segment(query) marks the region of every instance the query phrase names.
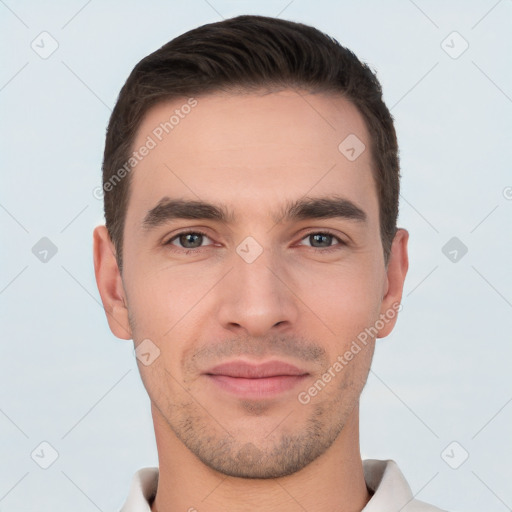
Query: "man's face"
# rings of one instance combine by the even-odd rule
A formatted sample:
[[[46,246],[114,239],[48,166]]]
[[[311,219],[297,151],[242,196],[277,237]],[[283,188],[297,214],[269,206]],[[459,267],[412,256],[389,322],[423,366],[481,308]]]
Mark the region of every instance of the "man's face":
[[[374,347],[371,336],[356,354],[352,342],[392,306],[379,229],[378,199],[371,169],[370,139],[362,117],[354,106],[343,98],[297,93],[288,90],[277,93],[198,97],[194,108],[182,108],[188,99],[159,104],[148,112],[138,131],[133,150],[153,140],[156,144],[133,171],[125,228],[123,281],[132,336],[137,346],[145,339],[148,360],[160,353],[150,364],[137,363],[152,403],[155,420],[209,467],[232,476],[265,478],[289,475],[310,463],[334,444],[343,428],[357,416],[359,397],[367,377]],[[158,129],[178,108],[179,120],[168,133]],[[333,364],[350,349],[354,357],[334,369]],[[378,336],[387,335],[395,321],[390,321]],[[351,134],[349,147],[337,148]],[[218,209],[198,206],[198,202],[211,204]],[[164,202],[183,201],[165,208]],[[330,370],[331,379],[321,377]]]

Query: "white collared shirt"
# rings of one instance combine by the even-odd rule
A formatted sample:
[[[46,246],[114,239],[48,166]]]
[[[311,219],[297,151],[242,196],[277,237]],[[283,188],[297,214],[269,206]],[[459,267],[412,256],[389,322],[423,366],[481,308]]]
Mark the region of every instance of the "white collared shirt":
[[[446,512],[441,509],[415,499],[409,486],[398,466],[393,460],[385,460],[365,459],[363,463],[364,475],[367,487],[374,493],[362,512]],[[151,512],[150,504],[154,498],[157,489],[159,470],[155,467],[146,467],[137,471],[133,477],[128,497],[120,512]]]

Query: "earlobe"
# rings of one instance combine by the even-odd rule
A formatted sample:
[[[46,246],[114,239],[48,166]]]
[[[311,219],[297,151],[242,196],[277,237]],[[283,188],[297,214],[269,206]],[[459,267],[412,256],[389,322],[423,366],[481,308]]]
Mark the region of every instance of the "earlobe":
[[[125,293],[121,277],[115,255],[115,249],[108,233],[106,226],[100,225],[95,228],[93,234],[93,249],[94,265],[96,281],[103,305],[111,331],[117,337],[121,339],[132,339],[132,334],[129,321]]]
[[[407,247],[409,235],[408,231],[400,227],[397,231],[393,240],[389,261],[386,273],[386,289],[382,300],[380,316],[384,324],[377,334],[377,338],[382,338],[388,336],[395,326],[401,302],[405,278],[408,270],[408,249]]]

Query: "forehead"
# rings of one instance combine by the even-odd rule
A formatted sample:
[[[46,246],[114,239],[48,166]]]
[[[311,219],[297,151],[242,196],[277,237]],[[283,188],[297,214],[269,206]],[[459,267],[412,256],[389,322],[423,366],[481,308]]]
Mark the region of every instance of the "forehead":
[[[342,97],[287,90],[263,94],[212,94],[191,99],[183,98],[158,104],[148,111],[139,128],[132,149],[138,151],[145,146],[150,148],[132,170],[131,192],[126,225],[139,219],[164,196],[202,200],[225,204],[248,216],[279,203],[308,195],[318,196],[334,192],[340,195],[358,197],[359,204],[370,214],[376,213],[377,201],[371,166],[369,134],[362,116],[354,105]]]

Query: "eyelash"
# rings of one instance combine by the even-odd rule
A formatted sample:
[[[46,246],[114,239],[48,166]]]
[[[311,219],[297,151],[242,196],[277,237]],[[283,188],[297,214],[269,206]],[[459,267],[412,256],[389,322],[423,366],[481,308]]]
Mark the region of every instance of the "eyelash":
[[[190,249],[180,248],[172,244],[173,241],[184,235],[192,234],[201,235],[205,237],[210,238],[206,233],[200,230],[191,230],[178,233],[162,245],[167,246],[171,246],[172,250],[178,252],[183,252],[187,255],[191,253],[197,253],[206,248],[207,247],[202,247]],[[312,231],[304,235],[301,239],[301,241],[310,236],[316,234],[328,235],[333,237],[338,243],[330,247],[322,248],[314,247],[310,246],[311,249],[325,253],[329,253],[338,250],[344,246],[349,245],[329,230],[323,230],[321,231]]]

